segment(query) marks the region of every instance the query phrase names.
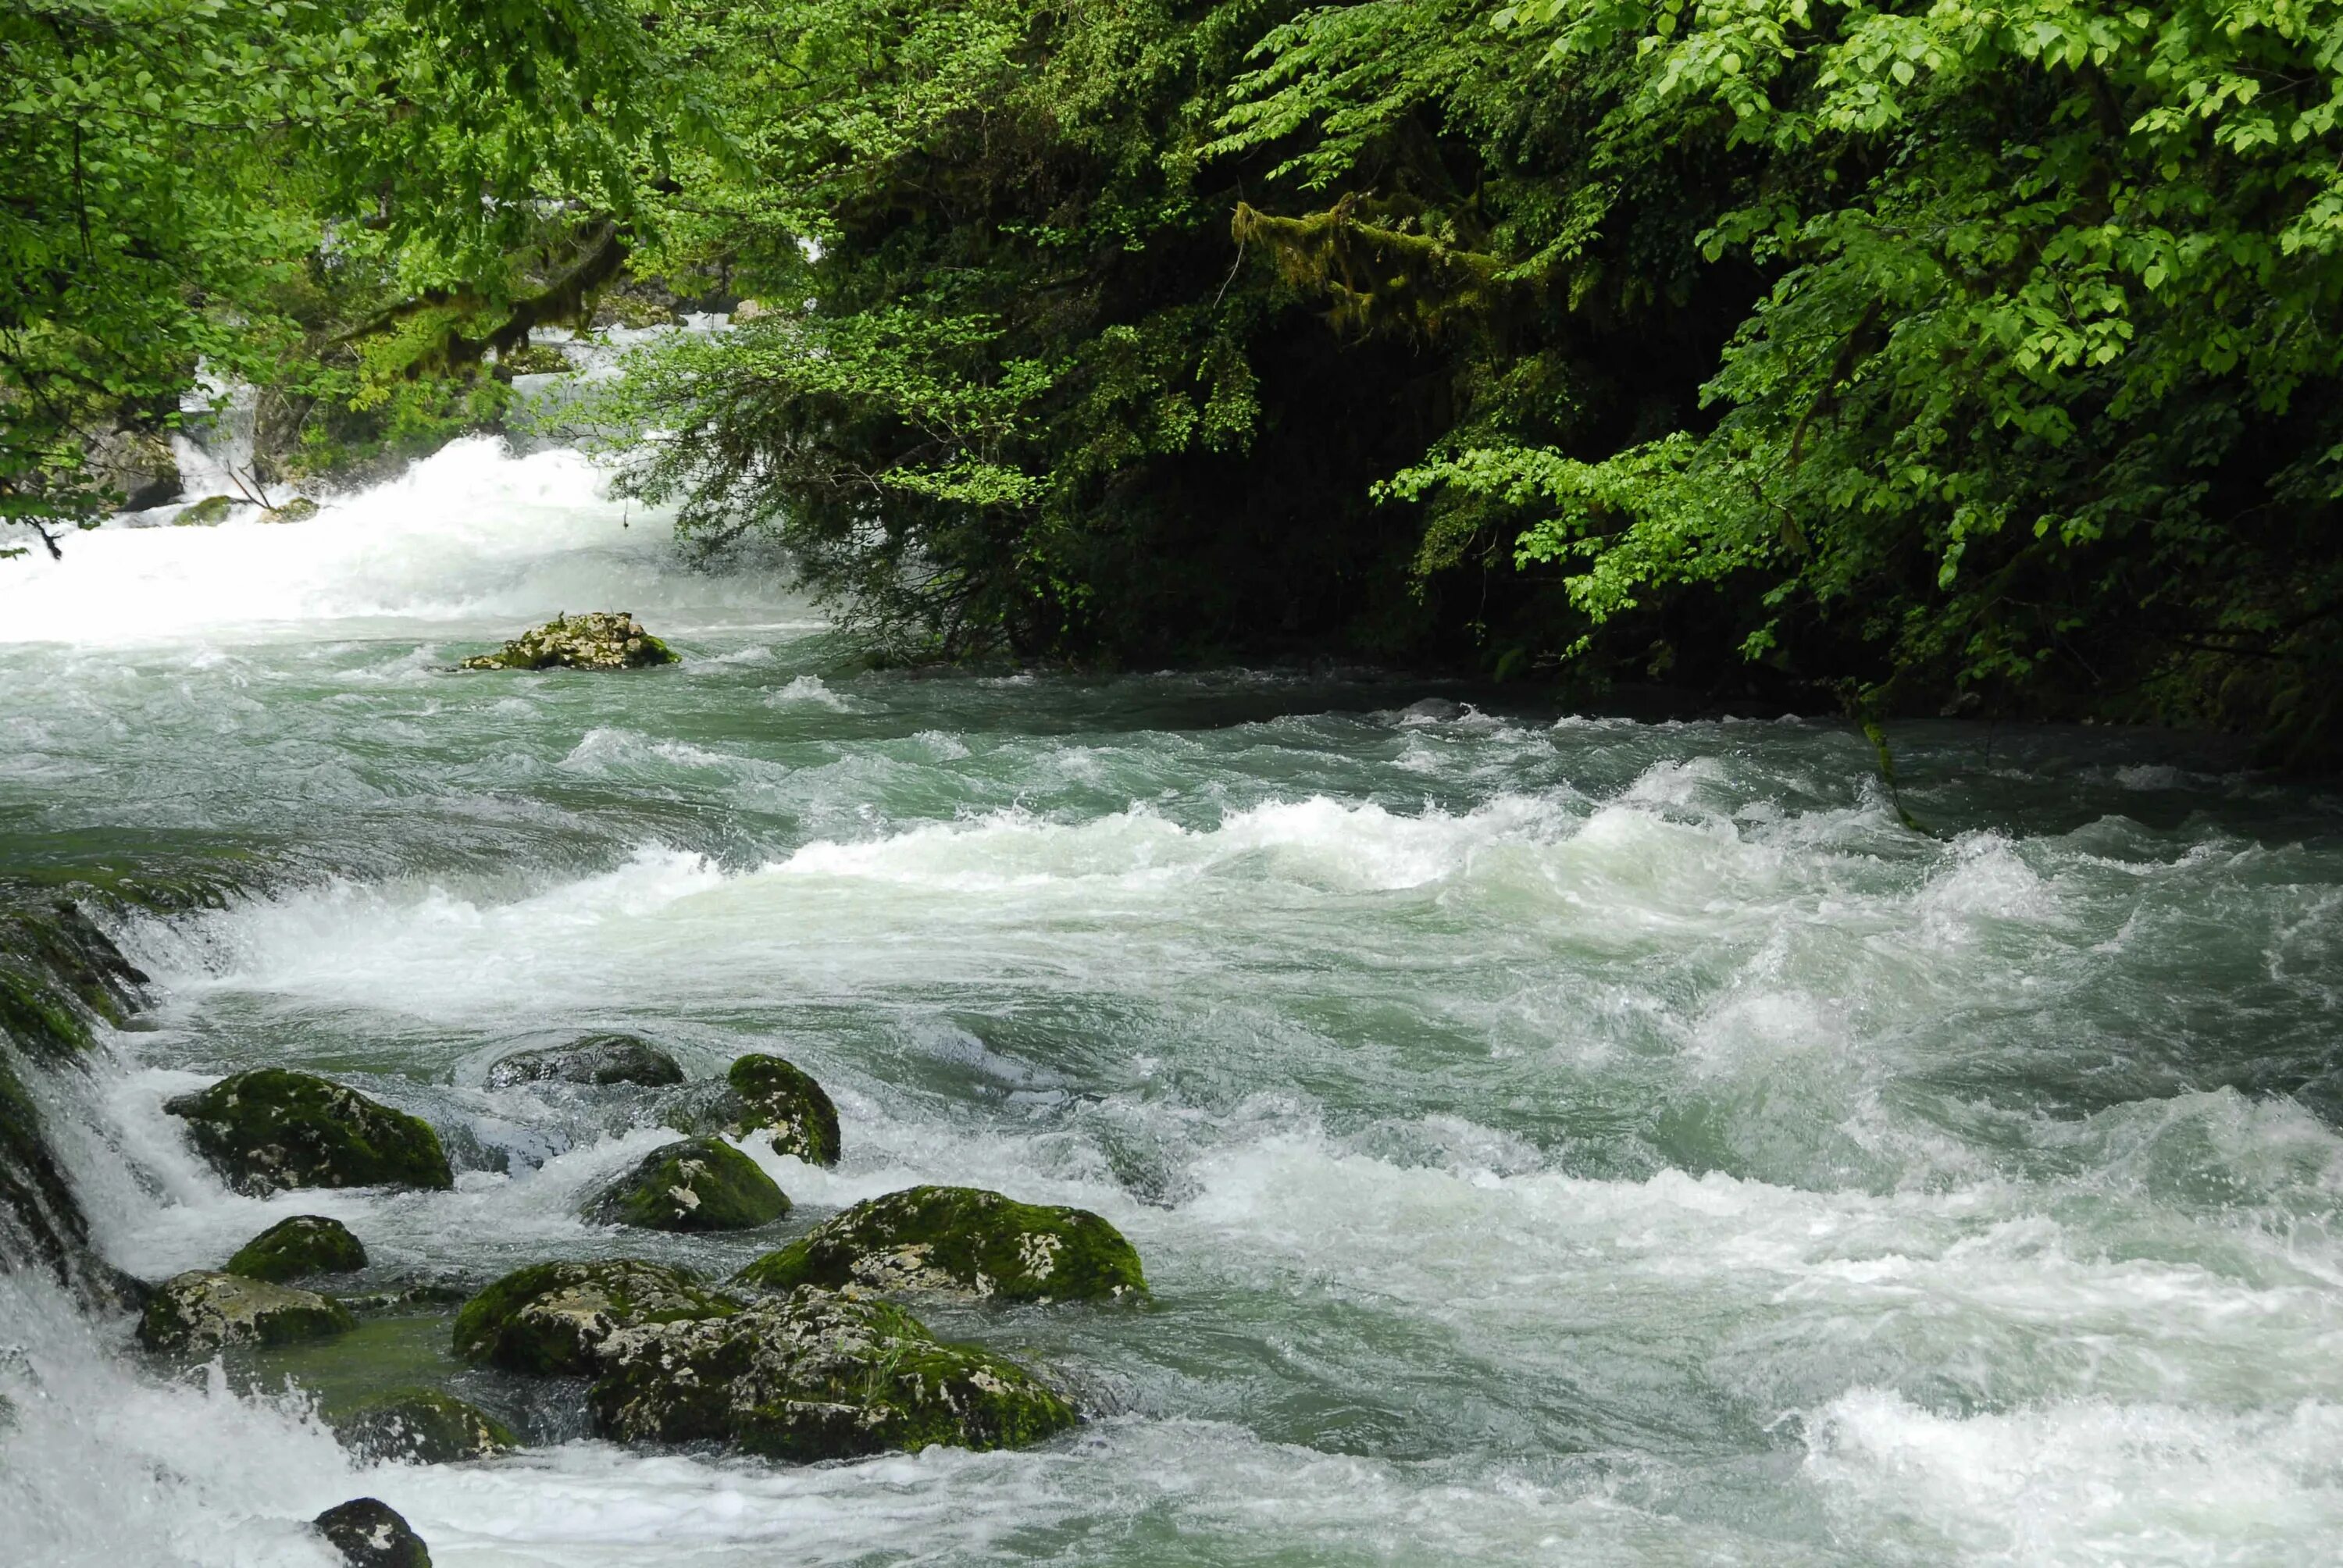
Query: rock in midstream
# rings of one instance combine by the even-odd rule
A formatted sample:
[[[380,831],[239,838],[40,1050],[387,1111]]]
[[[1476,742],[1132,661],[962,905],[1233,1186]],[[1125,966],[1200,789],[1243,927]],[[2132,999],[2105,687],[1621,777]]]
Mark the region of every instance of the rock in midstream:
[[[841,1146],[838,1112],[827,1093],[810,1075],[779,1056],[753,1052],[734,1061],[723,1084],[707,1083],[672,1102],[664,1114],[667,1124],[691,1134],[713,1132],[732,1138],[764,1137],[776,1153],[793,1156],[813,1164],[835,1166]]]
[[[237,1073],[198,1091],[172,1098],[163,1109],[186,1121],[194,1147],[239,1191],[256,1196],[289,1189],[396,1186],[438,1190],[452,1188],[452,1173],[439,1139],[427,1122],[321,1077],[281,1069],[261,1069]]]
[[[1077,1422],[1073,1405],[1013,1362],[976,1347],[940,1342],[916,1319],[892,1304],[809,1288],[759,1302],[736,1315],[622,1330],[602,1346],[603,1372],[588,1393],[597,1432],[619,1441],[665,1442],[719,1441],[769,1457],[809,1462],[944,1444],[977,1449],[1019,1446],[1054,1434]]]
[[[662,640],[647,633],[628,611],[558,615],[553,620],[528,630],[494,652],[464,659],[458,668],[468,670],[502,669],[534,670],[558,668],[607,670],[640,668],[677,662],[677,657]]]
[[[149,1350],[205,1352],[238,1344],[277,1345],[330,1336],[357,1326],[353,1314],[341,1303],[307,1291],[220,1271],[195,1271],[177,1275],[158,1286],[146,1303],[138,1328],[138,1338]]]
[[[458,1357],[513,1372],[539,1374],[588,1374],[598,1370],[600,1348],[618,1331],[645,1325],[729,1315],[743,1309],[741,1300],[709,1286],[692,1271],[636,1260],[620,1259],[588,1262],[546,1262],[520,1269],[491,1283],[462,1306],[454,1323],[453,1347]]]
[[[358,1498],[327,1510],[314,1520],[313,1526],[341,1555],[350,1568],[433,1568],[427,1545],[400,1514],[376,1498]]]
[[[506,1423],[474,1404],[434,1389],[406,1389],[385,1393],[331,1419],[330,1423],[339,1440],[362,1459],[377,1462],[447,1463],[487,1458],[518,1448],[520,1440]]]
[[[348,1272],[365,1268],[368,1258],[357,1238],[338,1221],[324,1216],[304,1215],[288,1219],[258,1234],[228,1260],[225,1271],[256,1280],[281,1283],[317,1274]]]
[[[751,1159],[719,1138],[704,1137],[679,1141],[651,1151],[638,1164],[603,1187],[586,1205],[586,1216],[596,1221],[670,1231],[703,1231],[754,1229],[787,1214],[792,1206],[787,1195]]]
[[[639,1037],[621,1032],[585,1036],[564,1046],[512,1052],[492,1064],[484,1079],[487,1089],[500,1089],[532,1081],[559,1081],[592,1086],[623,1084],[659,1087],[682,1083],[686,1075],[675,1058]]]
[[[1149,1292],[1135,1249],[1110,1222],[1087,1210],[1020,1203],[996,1192],[964,1187],[920,1186],[858,1203],[828,1220],[788,1247],[751,1262],[733,1282],[773,1291],[811,1285],[894,1293],[1037,1302],[1143,1298]]]

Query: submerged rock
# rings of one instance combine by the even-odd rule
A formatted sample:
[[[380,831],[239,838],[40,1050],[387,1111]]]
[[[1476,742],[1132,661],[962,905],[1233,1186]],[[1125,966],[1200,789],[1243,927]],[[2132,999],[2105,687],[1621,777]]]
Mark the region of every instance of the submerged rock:
[[[608,1338],[624,1329],[724,1316],[742,1310],[740,1300],[709,1287],[690,1271],[633,1260],[548,1263],[527,1267],[498,1280],[471,1299],[458,1312],[454,1327],[453,1350],[464,1359],[520,1372],[540,1374],[591,1373]]]
[[[410,1388],[382,1395],[332,1421],[337,1436],[352,1451],[367,1461],[417,1463],[447,1463],[491,1457],[520,1447],[518,1437],[503,1422],[469,1402],[434,1390]]]
[[[788,1247],[752,1262],[737,1275],[734,1282],[774,1291],[810,1285],[878,1292],[1035,1302],[1135,1298],[1148,1293],[1138,1254],[1125,1238],[1103,1218],[1081,1209],[1018,1203],[994,1191],[961,1187],[921,1186],[869,1200],[843,1211]]]
[[[648,634],[628,611],[562,616],[529,630],[495,652],[465,659],[458,668],[466,669],[540,669],[551,668],[608,669],[641,668],[675,662],[677,658],[663,641]]]
[[[204,1352],[237,1344],[277,1345],[327,1337],[356,1327],[356,1318],[342,1304],[309,1292],[222,1271],[195,1271],[177,1275],[158,1287],[146,1304],[138,1327],[138,1338],[149,1350]]]
[[[312,1524],[353,1568],[432,1568],[427,1545],[398,1513],[375,1498],[360,1498],[340,1504],[318,1515]]]
[[[808,1462],[945,1443],[984,1450],[1031,1443],[1072,1425],[1078,1417],[1071,1404],[1015,1363],[974,1347],[939,1342],[919,1321],[891,1304],[805,1288],[727,1317],[625,1331],[605,1351],[605,1371],[588,1394],[597,1432],[620,1441],[669,1442],[723,1441],[760,1454]]]
[[[586,1036],[565,1046],[514,1052],[498,1060],[488,1070],[484,1082],[488,1089],[500,1089],[532,1081],[553,1081],[596,1086],[627,1083],[656,1088],[684,1082],[685,1073],[674,1058],[639,1037],[619,1032]]]
[[[268,1229],[243,1246],[228,1261],[226,1271],[256,1280],[282,1282],[315,1274],[346,1272],[364,1268],[368,1259],[362,1244],[340,1221],[323,1216],[296,1216]]]
[[[694,1085],[694,1091],[672,1103],[665,1113],[668,1124],[690,1133],[717,1133],[742,1140],[753,1134],[765,1135],[774,1151],[829,1167],[837,1164],[841,1145],[838,1115],[831,1100],[814,1079],[784,1059],[768,1054],[751,1054],[737,1059],[722,1084]]]
[[[452,1173],[438,1138],[427,1122],[320,1077],[280,1069],[261,1069],[234,1075],[203,1091],[166,1101],[165,1111],[186,1120],[196,1147],[236,1190],[254,1196],[290,1189],[388,1185],[442,1190],[452,1187]]]
[[[752,1160],[719,1138],[702,1137],[665,1145],[649,1152],[637,1165],[605,1187],[586,1207],[588,1219],[670,1231],[700,1231],[752,1229],[785,1215],[792,1205],[785,1193]]]

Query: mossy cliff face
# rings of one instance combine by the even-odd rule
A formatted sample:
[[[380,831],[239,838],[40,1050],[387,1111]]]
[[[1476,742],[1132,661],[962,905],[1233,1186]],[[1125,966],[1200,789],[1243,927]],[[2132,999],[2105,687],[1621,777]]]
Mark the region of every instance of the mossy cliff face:
[[[1148,1291],[1137,1252],[1114,1227],[1097,1215],[1079,1209],[1019,1203],[995,1192],[970,1188],[922,1186],[867,1201],[840,1212],[789,1247],[749,1264],[734,1282],[771,1291],[810,1285],[895,1293],[1039,1302],[1142,1298]]]
[[[283,1282],[317,1274],[347,1272],[364,1268],[368,1259],[362,1244],[340,1221],[324,1216],[297,1216],[283,1221],[253,1238],[228,1261],[226,1271],[252,1279],[274,1282]]]
[[[497,1090],[531,1081],[559,1081],[591,1086],[608,1086],[624,1083],[655,1088],[681,1083],[686,1074],[673,1057],[639,1037],[619,1032],[588,1036],[560,1047],[515,1052],[498,1060],[486,1073],[485,1087]]]
[[[0,911],[0,1269],[37,1268],[92,1304],[122,1305],[136,1294],[133,1284],[97,1258],[90,1245],[87,1223],[77,1197],[48,1143],[40,1105],[31,1088],[34,1074],[78,1068],[98,1022],[121,1024],[138,1003],[146,979],[78,909],[70,903],[47,902]]]
[[[469,1402],[433,1389],[404,1389],[382,1395],[330,1420],[338,1440],[361,1458],[375,1462],[449,1463],[491,1457],[518,1448],[520,1440],[503,1422]]]
[[[619,1441],[667,1442],[720,1441],[769,1456],[808,1462],[944,1443],[982,1450],[1035,1442],[1076,1422],[1074,1407],[1014,1363],[974,1347],[940,1343],[916,1320],[895,1306],[806,1288],[724,1318],[624,1331],[606,1347],[603,1373],[588,1395],[597,1431]]]
[[[703,1231],[752,1229],[783,1216],[792,1207],[786,1194],[748,1157],[719,1138],[698,1138],[661,1146],[603,1189],[587,1206],[587,1216],[597,1221],[671,1231]]]
[[[202,1091],[166,1101],[166,1111],[186,1121],[195,1148],[238,1191],[254,1196],[290,1189],[390,1185],[445,1191],[453,1185],[449,1164],[437,1135],[426,1122],[322,1078],[285,1070],[261,1069],[235,1075]]]
[[[463,660],[459,668],[473,670],[503,669],[532,670],[548,668],[614,669],[643,668],[677,662],[677,657],[662,640],[647,633],[629,613],[621,611],[564,616],[531,629],[493,652]]]
[[[238,1344],[277,1345],[325,1337],[356,1327],[356,1318],[341,1304],[308,1292],[224,1272],[197,1271],[177,1275],[158,1287],[147,1303],[137,1330],[140,1342],[156,1351],[202,1352]]]
[[[492,1283],[463,1306],[454,1324],[453,1349],[468,1361],[532,1374],[583,1374],[597,1372],[602,1348],[621,1329],[724,1316],[742,1310],[740,1300],[709,1287],[689,1271],[632,1260],[589,1262],[548,1262],[521,1269]]]

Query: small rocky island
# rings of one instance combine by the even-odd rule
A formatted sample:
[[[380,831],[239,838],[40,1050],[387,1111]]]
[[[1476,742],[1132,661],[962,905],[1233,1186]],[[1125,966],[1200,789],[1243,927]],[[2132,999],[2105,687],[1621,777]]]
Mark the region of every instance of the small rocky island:
[[[678,658],[662,639],[651,635],[627,611],[558,615],[554,619],[527,631],[496,651],[464,659],[458,668],[466,670],[618,669],[644,668],[677,662]]]

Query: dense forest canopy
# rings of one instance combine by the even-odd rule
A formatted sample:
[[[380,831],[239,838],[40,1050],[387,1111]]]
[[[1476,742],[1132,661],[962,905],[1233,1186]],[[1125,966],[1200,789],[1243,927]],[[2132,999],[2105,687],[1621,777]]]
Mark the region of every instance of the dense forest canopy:
[[[1368,0],[1365,4],[799,0],[680,7],[645,1],[0,0],[9,159],[0,173],[0,506],[36,524],[99,506],[74,432],[130,403],[171,407],[201,359],[286,392],[322,447],[493,415],[498,366],[608,286],[754,299],[739,328],[649,353],[600,417],[636,434],[624,478],[713,551],[750,530],[778,534],[808,576],[897,655],[1130,662],[1299,651],[1468,662],[1500,674],[1654,680],[1880,712],[1947,709],[2213,722],[2256,731],[2281,759],[2333,755],[2343,661],[2342,417],[2343,0],[1844,5],[1823,0]]]

